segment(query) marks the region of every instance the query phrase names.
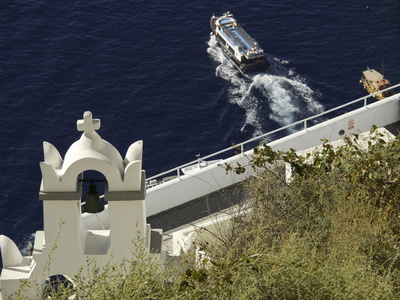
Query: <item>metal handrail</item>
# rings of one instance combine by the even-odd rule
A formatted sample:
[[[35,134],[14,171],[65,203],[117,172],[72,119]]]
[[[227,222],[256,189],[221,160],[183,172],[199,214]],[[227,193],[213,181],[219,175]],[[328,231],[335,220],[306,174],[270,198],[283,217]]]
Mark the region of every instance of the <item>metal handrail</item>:
[[[244,151],[244,146],[252,142],[259,140],[276,133],[297,125],[303,124],[304,128],[303,130],[307,130],[307,121],[313,120],[335,111],[362,101],[364,101],[363,107],[367,107],[367,99],[375,96],[375,94],[381,93],[395,88],[400,87],[400,84],[397,84],[386,89],[357,99],[347,103],[328,110],[318,114],[284,126],[266,133],[250,139],[243,142],[211,154],[201,158],[201,160],[205,160],[216,156],[239,147],[243,153]],[[176,172],[178,178],[179,178],[181,169],[199,162],[199,159],[195,160],[179,166],[153,176],[146,179],[147,182],[162,177],[162,176]]]

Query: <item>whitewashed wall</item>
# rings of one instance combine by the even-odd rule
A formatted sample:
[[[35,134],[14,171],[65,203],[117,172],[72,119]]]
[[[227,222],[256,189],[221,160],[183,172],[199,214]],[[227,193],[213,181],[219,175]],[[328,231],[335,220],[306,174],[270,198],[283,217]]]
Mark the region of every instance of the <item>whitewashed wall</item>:
[[[338,133],[343,129],[345,135],[369,131],[373,125],[380,127],[393,123],[400,120],[400,107],[399,103],[400,95],[398,94],[391,97],[347,113],[325,122],[272,142],[268,144],[275,150],[287,151],[291,148],[298,150],[307,149],[322,144],[321,140],[325,138],[330,141],[334,141],[342,138],[345,136]],[[251,175],[251,169],[247,168],[245,174],[237,175],[231,172],[226,175],[225,168],[216,165],[212,165],[201,169],[191,175],[184,175],[155,187],[148,189],[146,198],[147,216],[151,216],[166,210],[221,189],[241,181]],[[244,166],[252,154],[252,149],[244,154],[228,158],[221,163],[223,166],[225,161],[235,167],[237,162]]]

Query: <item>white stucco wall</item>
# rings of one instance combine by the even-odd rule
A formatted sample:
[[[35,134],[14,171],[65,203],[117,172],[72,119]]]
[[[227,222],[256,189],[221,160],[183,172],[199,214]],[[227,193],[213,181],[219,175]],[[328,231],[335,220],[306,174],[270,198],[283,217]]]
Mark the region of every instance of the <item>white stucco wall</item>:
[[[321,140],[325,138],[330,141],[334,141],[342,138],[346,135],[369,131],[373,125],[380,127],[393,123],[400,120],[400,104],[399,106],[400,94],[396,95],[342,115],[322,123],[285,137],[272,142],[268,144],[273,150],[287,151],[291,148],[298,150],[310,148],[322,144]],[[246,168],[246,173],[241,175],[237,175],[231,172],[226,175],[225,169],[215,164],[196,171],[192,171],[192,175],[184,175],[157,186],[148,189],[146,198],[147,216],[151,216],[156,214],[226,187],[238,182],[246,178],[252,174],[250,168]],[[245,152],[246,156],[240,155],[230,157],[219,163],[222,165],[226,162],[236,167],[236,161],[245,166],[248,160],[246,159],[252,155],[252,150]],[[344,131],[344,135],[339,134],[340,129]]]

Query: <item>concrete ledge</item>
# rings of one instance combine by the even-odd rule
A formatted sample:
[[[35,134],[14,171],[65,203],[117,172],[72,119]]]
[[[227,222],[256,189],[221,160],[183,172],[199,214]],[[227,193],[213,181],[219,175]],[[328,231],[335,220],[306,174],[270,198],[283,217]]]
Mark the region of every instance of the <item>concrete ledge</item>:
[[[141,191],[106,191],[104,194],[104,200],[107,201],[113,201],[140,200],[144,200],[146,196],[145,179],[146,178],[142,177],[141,187]]]
[[[39,200],[78,200],[80,199],[82,194],[80,189],[79,191],[73,192],[44,192],[40,191],[39,194]]]
[[[161,254],[163,238],[163,230],[161,229],[151,229],[151,233],[150,252],[152,253]]]
[[[43,250],[44,235],[44,231],[36,231],[34,245],[33,249],[32,254],[42,254]]]

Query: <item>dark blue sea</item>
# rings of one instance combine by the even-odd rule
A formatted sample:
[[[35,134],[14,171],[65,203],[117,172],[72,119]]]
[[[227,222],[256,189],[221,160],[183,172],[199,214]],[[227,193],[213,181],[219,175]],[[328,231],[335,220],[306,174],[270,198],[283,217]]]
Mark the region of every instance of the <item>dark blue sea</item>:
[[[102,0],[68,1],[15,1],[0,1],[0,225],[0,233],[9,236],[23,249],[36,231],[43,229],[42,204],[38,199],[41,176],[39,162],[43,160],[42,141],[53,143],[63,157],[69,146],[82,135],[76,129],[76,120],[81,119],[85,110],[92,111],[94,118],[101,118],[100,136],[115,146],[124,156],[128,147],[137,140],[144,140],[144,170],[150,176],[195,159],[197,154],[204,156],[260,134],[329,109],[365,95],[359,84],[362,71],[368,67],[380,69],[384,60],[386,77],[394,84],[400,83],[400,0],[265,1],[245,0],[233,5],[230,1],[106,1]],[[250,82],[242,77],[224,57],[210,36],[209,20],[212,14],[218,15],[229,9],[242,26],[264,49],[271,63],[270,70]]]

